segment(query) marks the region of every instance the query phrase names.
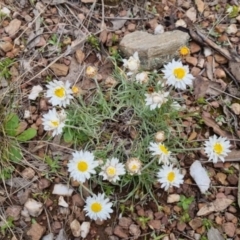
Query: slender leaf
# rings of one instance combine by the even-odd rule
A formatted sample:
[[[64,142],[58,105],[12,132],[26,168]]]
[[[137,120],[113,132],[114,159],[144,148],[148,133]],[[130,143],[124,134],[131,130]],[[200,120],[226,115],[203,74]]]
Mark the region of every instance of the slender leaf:
[[[7,134],[7,135],[11,136],[15,136],[17,131],[17,128],[19,124],[19,119],[17,115],[15,114],[10,114],[6,121],[4,125],[4,128]]]
[[[35,137],[37,133],[36,129],[32,128],[30,128],[24,131],[24,132],[17,136],[17,140],[22,141],[27,141]]]

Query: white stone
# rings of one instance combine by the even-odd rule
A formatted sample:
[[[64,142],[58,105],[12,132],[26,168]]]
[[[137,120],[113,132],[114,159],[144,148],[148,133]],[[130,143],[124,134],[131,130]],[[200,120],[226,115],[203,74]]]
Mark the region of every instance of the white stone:
[[[142,31],[137,31],[128,34],[124,36],[119,45],[120,49],[126,57],[130,57],[136,52],[138,52],[141,68],[144,70],[149,70],[158,69],[162,66],[167,62],[171,61],[175,57],[179,57],[179,49],[181,46],[188,45],[189,38],[189,34],[178,30],[174,31],[170,31],[157,35],[150,34],[146,32]]]
[[[173,203],[181,201],[180,200],[180,195],[178,194],[170,194],[169,196],[168,194],[167,203]]]
[[[212,50],[210,48],[206,47],[204,49],[204,56],[207,57],[211,55],[212,55]]]
[[[163,26],[160,24],[159,24],[155,27],[154,32],[155,35],[164,33],[164,31],[165,31]]]
[[[73,189],[68,186],[69,185],[61,184],[55,184],[54,187],[52,194],[66,196],[71,196],[73,192]]]
[[[186,29],[187,25],[186,22],[182,19],[180,19],[176,21],[175,26],[178,27],[185,27]]]
[[[24,113],[24,119],[30,118],[31,114],[29,110],[25,110]]]
[[[80,229],[81,233],[81,237],[84,238],[86,238],[90,230],[90,222],[83,222],[81,225]]]
[[[36,100],[36,99],[43,90],[43,88],[39,85],[35,86],[34,85],[28,97],[30,100]]]
[[[35,200],[31,198],[29,198],[24,205],[24,209],[26,209],[28,211],[29,215],[33,216],[34,217],[38,217],[41,213],[43,209],[43,203],[39,202],[38,202]]]
[[[193,162],[193,163],[190,167],[190,174],[191,176],[194,180],[198,186],[201,192],[202,193],[206,193],[210,186],[210,182],[211,182],[206,170],[202,166],[200,162],[200,161],[197,160]]]
[[[232,24],[227,28],[226,32],[229,34],[236,34],[238,30],[237,25],[236,24]]]
[[[80,224],[76,219],[74,220],[70,223],[70,227],[73,235],[75,237],[80,237],[81,233],[80,226]]]
[[[231,108],[231,109],[236,115],[240,115],[240,104],[238,103],[233,103],[230,108]]]
[[[69,206],[68,203],[64,200],[63,196],[60,196],[58,200],[58,205],[66,208]]]
[[[46,235],[41,239],[43,240],[54,240],[54,236],[53,233],[49,233],[51,234]]]

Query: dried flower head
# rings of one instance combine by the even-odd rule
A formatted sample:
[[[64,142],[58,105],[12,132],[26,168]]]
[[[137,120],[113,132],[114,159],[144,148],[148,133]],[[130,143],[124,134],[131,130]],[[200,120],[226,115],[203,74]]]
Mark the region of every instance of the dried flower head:
[[[126,164],[126,168],[129,174],[131,175],[136,174],[140,175],[141,174],[142,162],[137,158],[131,158],[127,160]]]
[[[148,72],[143,72],[136,74],[136,82],[141,83],[139,84],[144,84],[148,82],[149,78],[148,77]]]
[[[190,49],[186,46],[182,46],[179,50],[179,54],[184,57],[188,56],[189,54],[190,56]]]
[[[128,59],[123,59],[123,66],[129,70],[129,73],[128,71],[127,75],[131,75],[137,72],[140,66],[140,62],[138,54],[138,52],[136,52],[127,60]]]
[[[98,69],[96,67],[92,66],[88,66],[86,69],[86,77],[91,78],[95,78],[97,75]]]
[[[155,141],[158,142],[163,142],[166,138],[165,139],[165,135],[164,131],[158,131],[155,135]]]

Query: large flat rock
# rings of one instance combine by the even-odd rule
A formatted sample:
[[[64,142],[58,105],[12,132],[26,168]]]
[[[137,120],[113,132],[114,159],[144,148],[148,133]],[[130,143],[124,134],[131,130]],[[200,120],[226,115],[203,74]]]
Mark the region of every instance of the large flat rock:
[[[180,47],[184,45],[188,45],[189,37],[190,36],[186,33],[178,30],[174,30],[176,31],[165,32],[159,35],[153,35],[146,32],[141,31],[137,31],[128,34],[121,40],[120,45],[120,49],[126,57],[133,55],[133,53],[137,51],[139,55],[140,60],[142,69],[147,70],[151,70],[156,69],[160,67],[165,63],[171,60],[178,55],[178,51]]]

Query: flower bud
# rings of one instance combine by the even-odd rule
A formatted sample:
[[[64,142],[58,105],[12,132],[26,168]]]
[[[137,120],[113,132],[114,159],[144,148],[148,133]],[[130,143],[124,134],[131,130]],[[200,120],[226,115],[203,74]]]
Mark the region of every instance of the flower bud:
[[[93,66],[88,66],[86,70],[86,76],[90,78],[95,78],[97,74],[97,68]]]
[[[165,135],[164,131],[158,131],[155,135],[155,141],[158,142],[163,142],[165,139]]]

